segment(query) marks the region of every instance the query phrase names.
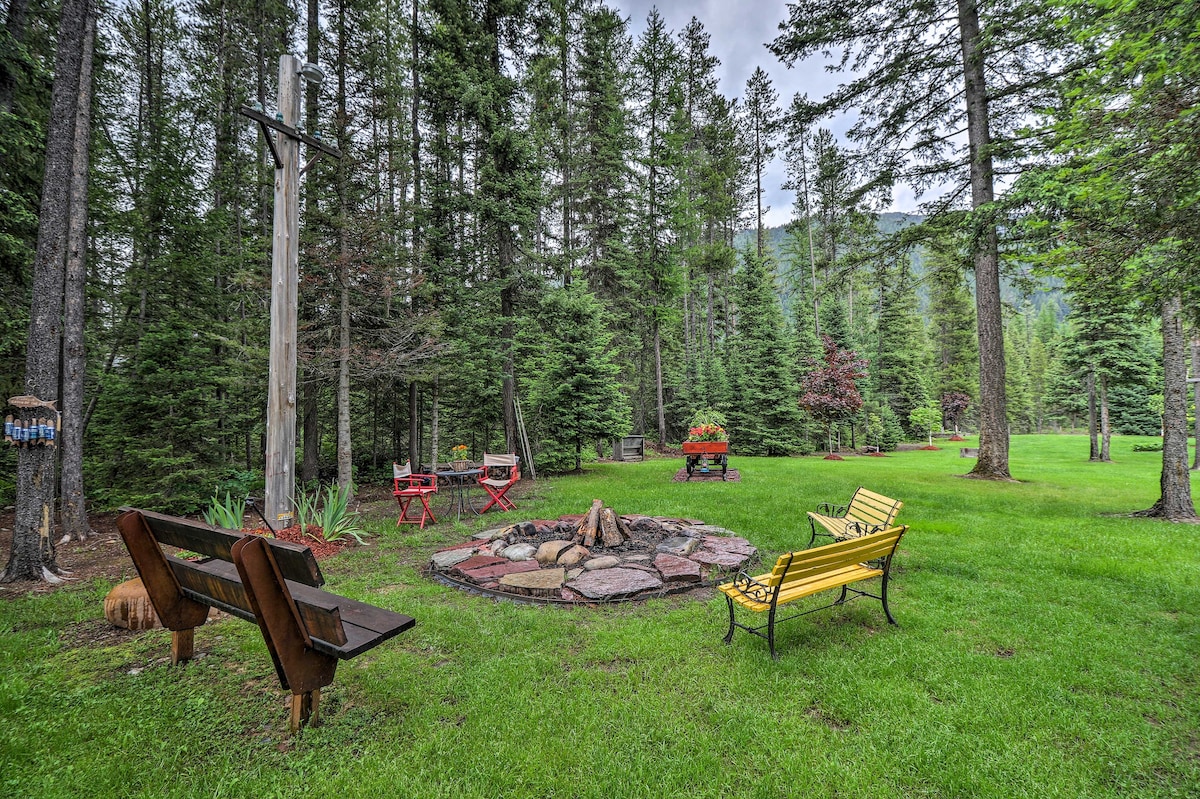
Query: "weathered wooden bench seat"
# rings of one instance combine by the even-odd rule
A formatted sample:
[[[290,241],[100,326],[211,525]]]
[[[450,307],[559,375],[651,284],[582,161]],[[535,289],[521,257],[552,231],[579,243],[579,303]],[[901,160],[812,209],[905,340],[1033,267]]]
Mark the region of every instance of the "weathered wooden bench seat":
[[[333,594],[319,588],[325,581],[309,547],[227,530],[184,519],[136,509],[124,509],[117,525],[161,623],[172,632],[172,663],[188,661],[193,655],[194,629],[206,621],[210,606],[259,625],[284,690],[292,690],[291,730],[318,719],[320,689],[332,682],[338,660],[350,659],[413,627],[414,618]],[[163,552],[162,546],[173,546],[205,557],[195,563]]]
[[[752,577],[741,571],[733,581],[717,586],[727,600],[730,627],[723,641],[730,643],[737,627],[767,639],[772,658],[776,658],[775,629],[777,624],[810,613],[834,607],[864,596],[880,599],[888,622],[896,625],[888,605],[888,586],[891,563],[897,547],[908,527],[901,526],[815,548],[786,553],[780,556],[771,572]],[[833,603],[777,619],[777,610],[784,605],[836,587],[842,589],[839,598]],[[735,606],[749,612],[769,614],[766,623],[755,626],[739,623],[735,616]],[[850,587],[853,583],[882,576],[881,593],[876,594]]]
[[[859,486],[847,505],[835,505],[831,503],[821,503],[816,510],[807,513],[812,533],[808,546],[813,544],[817,537],[828,537],[838,541],[886,529],[893,525],[903,503]]]

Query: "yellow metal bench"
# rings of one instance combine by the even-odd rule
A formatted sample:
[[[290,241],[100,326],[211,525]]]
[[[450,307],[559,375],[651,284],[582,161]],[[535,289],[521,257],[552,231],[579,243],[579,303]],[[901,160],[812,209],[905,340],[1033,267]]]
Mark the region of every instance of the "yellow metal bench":
[[[775,643],[775,625],[809,613],[841,605],[863,596],[880,599],[888,622],[896,625],[888,605],[888,587],[890,568],[897,546],[908,527],[900,526],[823,546],[780,555],[771,572],[753,577],[741,572],[730,582],[717,587],[726,596],[729,613],[729,629],[723,641],[729,644],[737,627],[767,639],[772,658],[776,658]],[[833,603],[778,619],[776,615],[780,606],[834,588],[842,589],[839,598]],[[768,614],[767,623],[755,626],[739,623],[735,616],[735,606],[751,612]],[[881,593],[876,594],[850,587],[853,583],[882,576]]]
[[[816,510],[807,514],[812,532],[809,544],[810,548],[818,536],[831,538],[838,541],[884,530],[893,525],[903,503],[859,486],[855,491],[849,503],[845,505],[822,503]]]

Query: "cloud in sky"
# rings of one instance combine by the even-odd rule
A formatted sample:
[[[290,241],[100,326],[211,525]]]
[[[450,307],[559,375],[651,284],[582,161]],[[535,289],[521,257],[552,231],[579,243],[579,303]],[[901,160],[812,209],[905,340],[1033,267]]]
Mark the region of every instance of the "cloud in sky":
[[[640,36],[651,8],[657,7],[669,29],[677,33],[695,16],[711,36],[710,51],[722,61],[717,70],[721,92],[730,97],[740,97],[744,94],[746,82],[759,65],[767,72],[778,94],[781,108],[786,109],[796,94],[803,93],[814,99],[824,96],[838,85],[840,76],[826,72],[820,60],[803,61],[790,70],[776,58],[765,46],[779,34],[779,26],[788,16],[785,0],[758,0],[752,3],[740,3],[722,0],[608,0],[608,4],[630,19],[630,30],[635,40]],[[770,225],[781,225],[791,218],[792,192],[780,188],[787,177],[782,161],[778,159],[768,169],[765,201],[772,208],[765,221]],[[908,187],[897,187],[890,210],[914,211],[917,201]],[[849,124],[848,118],[842,117],[824,123],[840,138]]]

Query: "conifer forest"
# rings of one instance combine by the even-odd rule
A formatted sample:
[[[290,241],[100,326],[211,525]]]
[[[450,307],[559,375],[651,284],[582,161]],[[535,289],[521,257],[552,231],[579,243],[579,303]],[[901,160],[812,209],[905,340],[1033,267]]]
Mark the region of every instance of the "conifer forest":
[[[601,0],[5,0],[0,53],[0,390],[16,426],[57,418],[54,447],[5,445],[0,452],[0,505],[18,505],[14,563],[52,562],[48,517],[59,535],[87,536],[86,509],[134,505],[190,514],[216,493],[259,491],[264,467],[275,163],[266,128],[245,111],[276,117],[282,54],[319,66],[323,80],[304,83],[299,129],[342,155],[301,147],[296,424],[297,485],[386,483],[393,463],[445,464],[451,451],[531,453],[537,473],[563,473],[611,452],[614,437],[644,435],[648,445],[678,445],[698,414],[723,421],[736,456],[785,456],[925,440],[930,428],[980,435],[976,478],[1022,478],[1008,463],[1009,435],[1053,431],[1091,433],[1093,459],[1107,459],[1110,433],[1163,435],[1163,499],[1149,512],[1173,518],[1194,515],[1187,474],[1199,340],[1197,238],[1200,233],[1200,5],[1159,0],[861,0],[789,2],[739,94],[721,92],[712,32],[696,18],[675,30],[656,9],[639,19]],[[834,88],[819,95],[781,96],[769,68],[832,73]],[[794,196],[787,225],[766,224],[768,188]],[[898,186],[928,192],[925,204],[897,213],[890,204]]]

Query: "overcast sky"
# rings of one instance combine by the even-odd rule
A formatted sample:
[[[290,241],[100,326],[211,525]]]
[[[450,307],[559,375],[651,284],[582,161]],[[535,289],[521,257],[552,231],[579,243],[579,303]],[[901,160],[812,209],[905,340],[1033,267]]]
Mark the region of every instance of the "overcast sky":
[[[758,65],[768,74],[778,94],[780,107],[786,110],[796,93],[805,93],[814,99],[822,97],[837,85],[839,76],[824,72],[821,63],[802,63],[789,70],[764,46],[779,34],[778,25],[787,18],[786,0],[755,0],[751,3],[732,0],[608,0],[608,4],[630,18],[630,30],[636,41],[644,29],[649,10],[656,6],[670,30],[678,34],[695,15],[711,37],[711,52],[722,61],[717,71],[722,93],[729,97],[742,97],[747,81]],[[770,170],[765,202],[771,206],[766,222],[773,226],[787,222],[791,218],[792,193],[779,189],[786,177],[782,162],[777,160]],[[917,202],[909,190],[898,190],[890,210],[913,211]],[[833,120],[824,124],[840,137],[846,126],[845,120]]]

